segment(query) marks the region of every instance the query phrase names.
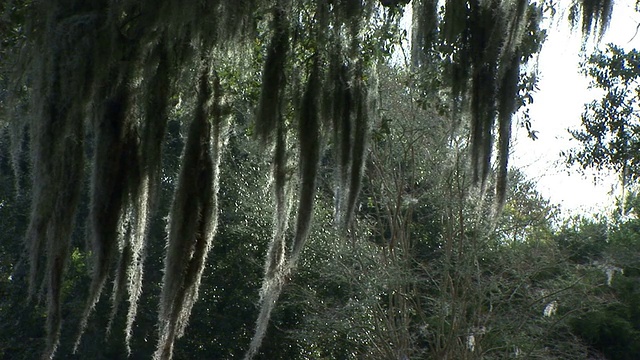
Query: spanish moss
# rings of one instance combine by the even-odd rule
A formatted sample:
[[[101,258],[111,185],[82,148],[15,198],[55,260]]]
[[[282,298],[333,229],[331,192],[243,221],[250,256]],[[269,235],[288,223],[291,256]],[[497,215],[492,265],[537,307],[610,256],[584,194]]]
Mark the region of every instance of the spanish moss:
[[[273,234],[269,244],[265,261],[264,277],[260,291],[260,309],[256,324],[256,328],[248,350],[244,359],[252,359],[259,349],[266,332],[272,312],[282,290],[287,273],[285,264],[286,246],[286,234],[288,229],[290,208],[291,193],[287,171],[287,144],[286,129],[283,121],[278,122],[276,140],[273,154],[272,179],[275,207],[273,225]]]
[[[421,64],[425,63],[431,56],[432,51],[437,38],[438,20],[438,10],[439,8],[437,0],[414,0],[412,5],[413,9],[413,16],[411,50],[411,65],[416,68]]]
[[[47,13],[44,35],[38,43],[47,55],[44,59],[34,59],[34,74],[38,79],[32,101],[36,113],[30,125],[30,133],[32,142],[33,184],[32,211],[26,239],[30,260],[29,293],[33,296],[40,282],[47,290],[47,328],[46,347],[42,358],[52,358],[58,345],[61,321],[61,289],[68,256],[69,245],[81,188],[84,166],[84,135],[83,108],[91,79],[89,66],[77,66],[80,59],[92,50],[91,38],[94,22],[90,19],[66,18],[65,9],[54,3],[47,8],[37,9]],[[46,258],[43,272],[40,264]],[[61,33],[67,34],[62,38]]]
[[[506,200],[508,166],[512,120],[512,115],[516,108],[517,97],[512,94],[517,94],[519,81],[520,57],[515,55],[504,74],[500,88],[501,94],[500,98],[498,122],[499,122],[498,155],[498,162],[496,184],[496,205],[497,209],[496,214],[499,215]]]
[[[120,230],[123,211],[130,201],[130,188],[139,182],[139,166],[131,161],[137,161],[138,146],[137,133],[131,122],[129,84],[120,84],[115,87],[113,94],[107,96],[99,115],[94,123],[94,128],[96,140],[92,180],[92,188],[90,214],[91,227],[89,231],[92,242],[92,248],[95,259],[88,299],[82,318],[79,332],[75,347],[79,345],[81,335],[86,327],[89,316],[99,299],[112,266],[119,254],[118,241],[124,241]]]
[[[175,340],[183,335],[194,303],[197,299],[199,287],[207,256],[216,232],[218,211],[217,193],[218,189],[220,157],[224,141],[223,115],[221,109],[221,87],[216,73],[211,80],[210,70],[205,68],[200,76],[195,115],[190,127],[182,159],[182,164],[172,205],[168,230],[167,251],[160,304],[159,319],[160,324],[158,345],[154,355],[155,359],[171,359]]]
[[[585,39],[592,34],[595,34],[599,39],[608,28],[611,17],[614,0],[575,0],[570,9],[570,21],[576,26],[581,23],[582,34]]]
[[[348,184],[348,191],[346,197],[346,205],[344,213],[343,230],[346,231],[351,224],[355,211],[357,201],[361,187],[362,179],[362,174],[366,158],[366,145],[368,133],[369,114],[368,103],[368,94],[364,83],[362,69],[357,74],[355,81],[355,103],[354,126],[354,131],[350,155],[351,160]]]
[[[289,267],[294,267],[308,236],[313,210],[319,159],[320,149],[320,138],[319,129],[320,125],[318,100],[320,88],[319,79],[319,66],[317,58],[309,77],[300,108],[300,117],[298,125],[300,183],[296,227],[289,263]]]
[[[341,65],[336,80],[334,110],[333,115],[334,119],[333,123],[334,131],[333,136],[336,155],[336,185],[335,204],[336,222],[338,226],[342,226],[345,221],[346,198],[348,193],[348,188],[352,151],[351,152],[352,104],[352,90],[348,84],[348,69],[346,65]]]
[[[273,24],[273,35],[267,51],[267,56],[264,64],[260,99],[258,106],[255,123],[255,130],[256,134],[261,140],[266,141],[276,128],[277,122],[280,118],[279,114],[282,104],[281,97],[284,96],[285,74],[285,68],[289,43],[289,36],[288,25],[286,19],[286,13],[283,5],[279,4],[274,7]]]

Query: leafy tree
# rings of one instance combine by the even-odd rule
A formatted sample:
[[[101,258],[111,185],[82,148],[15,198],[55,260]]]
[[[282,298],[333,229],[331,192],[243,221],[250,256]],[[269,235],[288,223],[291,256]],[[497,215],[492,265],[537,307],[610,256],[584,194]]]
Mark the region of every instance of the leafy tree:
[[[572,136],[580,142],[580,148],[574,150],[568,156],[568,163],[579,163],[583,168],[608,169],[616,171],[627,181],[637,181],[640,175],[640,160],[638,156],[640,145],[640,110],[638,100],[640,92],[640,54],[635,50],[626,52],[621,48],[610,43],[605,51],[598,51],[590,56],[582,66],[583,73],[592,79],[591,86],[604,92],[603,97],[586,105],[582,120],[583,129],[572,131]]]
[[[606,219],[601,218],[597,219],[586,218],[580,216],[575,218],[569,219],[555,236],[555,240],[561,248],[567,251],[570,255],[572,261],[576,263],[587,264],[602,257],[608,242],[609,225]]]
[[[557,207],[551,205],[549,200],[543,198],[536,190],[534,182],[526,179],[523,173],[519,169],[514,169],[509,174],[509,180],[510,186],[507,201],[503,210],[502,216],[500,217],[496,231],[504,236],[504,241],[513,242],[525,241],[529,240],[533,241],[537,241],[550,238],[553,232],[554,222],[556,222],[559,211]]]

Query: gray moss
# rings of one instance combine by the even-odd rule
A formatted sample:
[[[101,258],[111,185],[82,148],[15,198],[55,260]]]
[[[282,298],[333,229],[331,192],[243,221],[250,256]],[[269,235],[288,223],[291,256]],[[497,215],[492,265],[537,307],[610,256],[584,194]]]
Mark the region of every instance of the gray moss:
[[[191,310],[197,298],[198,291],[207,256],[216,232],[218,211],[217,199],[220,157],[225,133],[221,108],[221,90],[217,73],[211,80],[210,70],[206,66],[200,75],[198,95],[194,117],[190,127],[182,159],[181,168],[169,218],[167,248],[159,315],[160,329],[158,346],[154,355],[155,359],[171,359],[174,340],[182,336],[186,327]]]
[[[278,121],[281,117],[283,101],[280,99],[284,96],[286,81],[285,68],[287,60],[290,37],[288,29],[287,14],[283,6],[275,6],[274,11],[272,25],[273,35],[267,50],[267,54],[263,69],[261,91],[255,119],[255,135],[263,141],[267,141],[270,138],[277,126]]]

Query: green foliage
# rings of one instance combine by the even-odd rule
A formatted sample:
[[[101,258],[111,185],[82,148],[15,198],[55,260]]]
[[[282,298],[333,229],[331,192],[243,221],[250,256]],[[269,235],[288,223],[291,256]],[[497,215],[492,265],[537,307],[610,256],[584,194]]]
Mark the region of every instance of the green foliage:
[[[601,258],[608,243],[609,230],[607,222],[603,219],[597,220],[582,217],[578,217],[567,221],[555,236],[555,240],[560,247],[568,253],[572,262],[582,264],[586,264]]]
[[[509,174],[509,179],[508,199],[504,207],[496,229],[497,233],[504,237],[503,241],[512,243],[530,241],[544,241],[548,239],[552,236],[554,223],[557,221],[557,216],[559,212],[558,208],[550,204],[549,200],[543,198],[537,191],[534,182],[525,178],[524,174],[520,170],[514,169]]]
[[[569,324],[572,332],[577,336],[590,348],[592,353],[600,353],[608,359],[633,359],[640,351],[638,346],[640,338],[640,278],[639,265],[640,245],[638,238],[640,229],[636,219],[632,217],[623,218],[617,215],[611,220],[601,219],[574,219],[563,226],[554,238],[560,248],[568,254],[567,262],[575,265],[574,273],[580,276],[583,284],[590,284],[591,288],[584,286],[583,293],[590,301],[576,299],[577,310],[569,313]],[[633,213],[634,209],[628,208],[629,213]]]
[[[640,157],[638,157],[640,146],[640,106],[638,94],[640,93],[640,54],[635,50],[626,52],[621,48],[610,44],[605,51],[599,51],[593,54],[583,63],[582,68],[583,73],[591,78],[592,87],[602,90],[604,94],[602,98],[586,105],[582,118],[583,129],[572,131],[572,136],[580,142],[580,148],[574,150],[568,154],[568,164],[576,163],[585,168],[592,168],[597,170],[610,169],[616,171],[627,181],[634,181],[640,179]]]
[[[603,354],[608,359],[634,359],[640,351],[640,320],[638,307],[640,306],[640,287],[638,282],[640,278],[637,274],[624,272],[624,275],[616,274],[610,288],[604,291],[605,296],[612,297],[607,302],[587,311],[582,315],[574,317],[570,321],[573,332],[582,338],[584,342]]]
[[[616,360],[628,360],[635,359],[640,350],[640,332],[634,329],[631,323],[620,317],[614,309],[604,310],[590,312],[582,317],[572,321],[572,326],[575,332],[586,342],[605,355],[607,359]]]

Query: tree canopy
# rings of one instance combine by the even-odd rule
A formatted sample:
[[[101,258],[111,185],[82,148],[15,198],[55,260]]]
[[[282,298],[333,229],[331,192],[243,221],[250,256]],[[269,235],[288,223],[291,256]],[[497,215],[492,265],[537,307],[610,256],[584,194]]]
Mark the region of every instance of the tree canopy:
[[[19,168],[25,128],[29,147],[31,213],[25,238],[28,255],[30,294],[35,297],[46,291],[47,343],[43,358],[53,358],[59,341],[62,317],[60,300],[75,220],[80,209],[85,180],[90,184],[86,236],[90,245],[92,278],[76,344],[76,348],[109,278],[113,277],[113,317],[122,298],[127,297],[126,342],[130,337],[143,284],[143,270],[151,219],[158,207],[161,184],[168,177],[161,162],[169,118],[180,117],[185,139],[167,221],[164,266],[158,319],[159,337],[155,358],[171,359],[175,340],[183,335],[199,293],[199,288],[218,224],[220,169],[230,165],[221,161],[233,123],[251,118],[250,131],[271,161],[273,226],[260,293],[261,310],[247,357],[251,358],[260,346],[271,314],[286,281],[292,276],[308,238],[322,163],[332,162],[336,226],[345,237],[354,236],[354,214],[358,205],[372,124],[380,123],[378,67],[385,62],[401,34],[398,20],[410,1],[337,0],[329,1],[251,0],[198,2],[81,0],[24,1],[5,1],[0,27],[3,33],[1,68],[3,123],[10,128],[15,168]],[[429,96],[444,98],[446,112],[459,128],[467,128],[472,180],[483,195],[489,189],[494,151],[497,147],[495,199],[499,213],[505,198],[512,115],[520,105],[524,66],[540,49],[546,33],[540,28],[545,12],[555,3],[499,0],[413,0],[411,70],[427,77],[435,66],[442,70],[436,88],[423,87]],[[613,1],[607,0],[574,0],[571,15],[586,35],[606,29]],[[325,147],[330,148],[333,160],[327,160]],[[290,213],[296,214],[290,230]]]
[[[582,129],[572,131],[573,137],[580,142],[580,147],[569,153],[568,159],[569,163],[578,163],[584,168],[590,167],[599,170],[607,169],[614,170],[622,176],[625,182],[637,180],[640,176],[639,161],[637,155],[640,148],[639,137],[639,123],[640,108],[638,102],[638,96],[640,92],[640,56],[637,50],[626,51],[610,43],[605,51],[597,51],[586,59],[583,72],[590,77],[593,88],[604,91],[602,98],[594,100],[585,106],[585,110],[582,117]]]

